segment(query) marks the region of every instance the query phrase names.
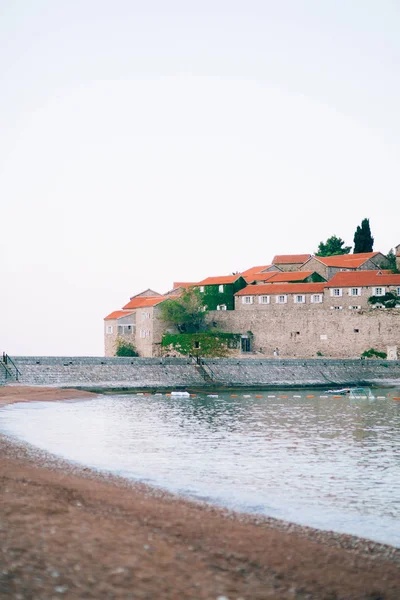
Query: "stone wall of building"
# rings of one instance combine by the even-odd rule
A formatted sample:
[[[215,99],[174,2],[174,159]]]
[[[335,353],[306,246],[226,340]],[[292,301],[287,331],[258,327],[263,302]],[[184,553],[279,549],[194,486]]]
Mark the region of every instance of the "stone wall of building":
[[[326,280],[328,279],[328,267],[322,263],[315,257],[311,257],[308,261],[299,267],[298,271],[311,271],[316,272],[320,275]]]
[[[288,272],[299,271],[301,266],[302,266],[302,263],[274,263],[273,267],[274,266],[275,266],[279,269],[276,270],[280,270],[284,272]],[[309,270],[314,270],[312,269],[306,269]]]
[[[134,345],[140,356],[145,357],[151,357],[152,355],[153,342],[154,316],[154,308],[150,306],[149,307],[139,308],[135,309],[136,319],[136,337]]]
[[[214,311],[207,316],[220,330],[243,334],[251,331],[254,335],[252,341],[252,350],[262,356],[271,357],[277,347],[280,356],[312,358],[321,354],[326,357],[345,358],[358,357],[366,350],[372,348],[386,352],[388,346],[400,346],[400,309],[373,309],[352,311],[347,309],[339,310],[320,310],[317,306],[297,305],[290,310],[285,310],[285,305],[265,305],[265,310],[248,307],[244,310],[228,311],[224,312]]]

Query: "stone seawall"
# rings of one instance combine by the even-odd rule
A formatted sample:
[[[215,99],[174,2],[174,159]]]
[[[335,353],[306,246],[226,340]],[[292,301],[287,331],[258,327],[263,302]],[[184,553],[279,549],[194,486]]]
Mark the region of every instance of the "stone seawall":
[[[6,377],[6,373],[4,369],[3,369],[0,364],[0,385],[4,385],[4,384],[8,383],[8,377]]]
[[[217,387],[292,387],[360,385],[400,385],[400,361],[341,359],[315,359],[303,360],[281,359],[208,359],[202,369],[189,359],[181,358],[149,358],[57,357],[12,357],[21,372],[20,383],[28,385],[58,386],[88,388],[105,388],[158,389]]]

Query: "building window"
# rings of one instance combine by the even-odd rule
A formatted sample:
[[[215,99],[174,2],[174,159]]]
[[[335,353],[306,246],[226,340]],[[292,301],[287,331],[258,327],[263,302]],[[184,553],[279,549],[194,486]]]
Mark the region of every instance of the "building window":
[[[329,337],[325,334],[320,334],[320,340],[327,340],[328,338]]]
[[[398,287],[397,290],[397,295],[400,296],[400,287]]]
[[[130,325],[118,325],[118,334],[127,335],[131,334],[132,332],[132,326]]]
[[[109,325],[106,328],[106,333],[108,334],[112,334],[113,332],[113,326]]]
[[[305,295],[296,295],[294,298],[294,303],[305,303]]]
[[[276,303],[282,304],[287,303],[287,295],[280,295],[276,297]]]
[[[270,302],[270,296],[259,296],[259,303],[262,304],[269,304]]]
[[[219,288],[219,292],[222,293],[224,292],[224,285],[222,284],[220,284],[218,290]]]
[[[200,345],[199,341],[194,341],[194,348],[197,349],[201,346]]]
[[[349,291],[349,295],[352,296],[361,296],[361,288],[350,288]]]
[[[343,308],[343,306],[331,306],[331,309],[336,310],[342,310]]]
[[[375,289],[374,287],[374,291],[373,295],[377,296],[381,296],[385,295],[385,288],[381,287],[376,287]]]
[[[331,296],[336,297],[341,297],[342,295],[342,289],[340,288],[332,288],[331,291]]]
[[[323,301],[323,295],[321,294],[311,295],[311,303],[322,303]]]
[[[361,306],[357,305],[355,306],[349,306],[349,309],[352,310],[360,310],[361,308]]]
[[[141,329],[140,332],[140,338],[143,338],[150,337],[150,332],[149,330]]]
[[[253,297],[251,296],[243,296],[242,301],[243,304],[252,304],[253,302]]]
[[[220,305],[217,305],[217,310],[227,311],[225,310],[227,310],[227,306],[224,304]]]
[[[149,319],[150,317],[150,312],[142,312],[142,320]]]
[[[203,293],[204,293],[204,286],[200,286],[199,289],[200,292]]]
[[[359,331],[358,327],[357,329],[356,327],[354,330],[354,333],[358,333]]]

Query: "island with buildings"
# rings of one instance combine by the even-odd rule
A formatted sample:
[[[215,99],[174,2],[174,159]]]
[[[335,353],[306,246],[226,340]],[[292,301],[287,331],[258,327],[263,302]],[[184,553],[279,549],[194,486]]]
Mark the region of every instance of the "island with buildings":
[[[112,312],[104,318],[105,357],[114,357],[120,344],[131,345],[140,357],[205,355],[203,340],[213,334],[226,341],[223,356],[247,358],[270,358],[274,357],[297,358],[357,358],[371,351],[396,361],[400,338],[400,243],[396,248],[396,269],[391,269],[389,258],[380,252],[346,254],[324,257],[308,254],[276,255],[270,264],[252,267],[240,273],[209,277],[197,282],[175,282],[169,292],[161,293],[148,289],[132,297],[121,309]],[[190,335],[190,347],[183,351],[172,344],[165,344],[183,332],[164,318],[163,305],[185,294],[189,290],[196,290],[202,301],[208,333],[200,332]]]

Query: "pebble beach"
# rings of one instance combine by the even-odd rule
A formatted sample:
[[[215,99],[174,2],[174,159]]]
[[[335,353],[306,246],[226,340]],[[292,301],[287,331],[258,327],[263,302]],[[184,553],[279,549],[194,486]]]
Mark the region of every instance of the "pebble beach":
[[[273,519],[231,512],[204,503],[188,501],[157,489],[73,465],[0,435],[0,599],[97,598],[142,598],[240,600],[271,598],[294,599],[398,599],[400,595],[400,549],[352,536],[317,530]],[[47,400],[58,401],[96,396],[87,392],[72,389],[7,386],[0,389],[0,407],[13,402]]]

